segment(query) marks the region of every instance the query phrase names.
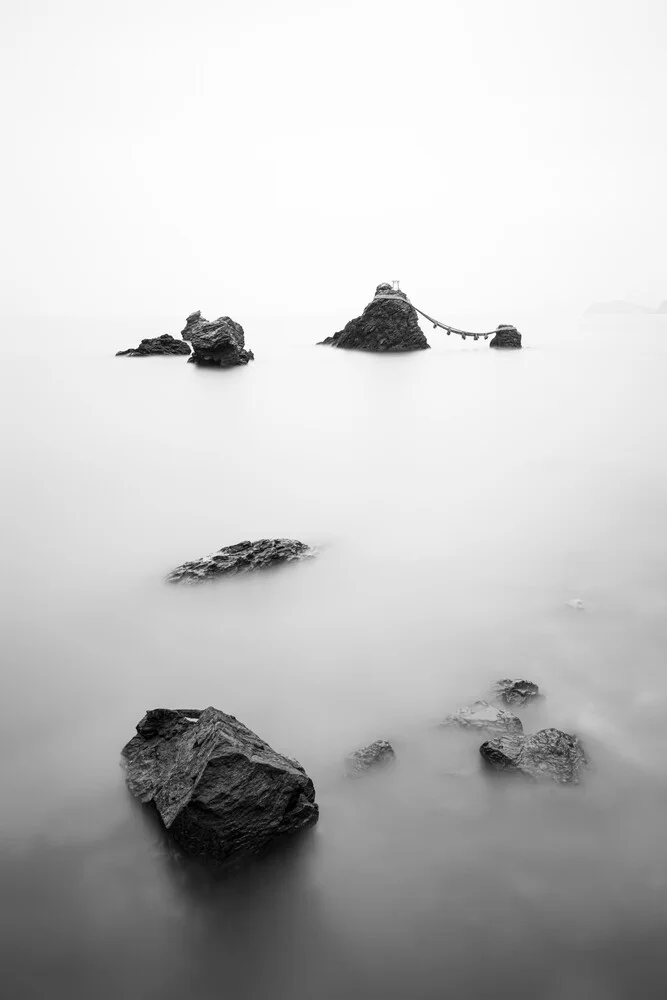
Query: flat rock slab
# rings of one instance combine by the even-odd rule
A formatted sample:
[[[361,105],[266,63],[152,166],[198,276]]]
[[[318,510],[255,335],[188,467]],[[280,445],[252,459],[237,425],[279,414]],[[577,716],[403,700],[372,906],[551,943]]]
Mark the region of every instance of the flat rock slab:
[[[462,708],[447,716],[441,724],[442,727],[454,726],[470,730],[505,733],[522,733],[523,729],[521,720],[509,712],[490,704],[485,701],[479,700],[468,706]]]
[[[483,743],[480,748],[480,753],[487,765],[493,769],[525,775],[534,779],[550,779],[559,783],[578,783],[581,772],[586,765],[586,759],[582,748],[576,737],[554,728],[549,728],[527,735],[505,735]]]
[[[496,330],[495,335],[490,342],[489,346],[492,348],[509,349],[520,349],[522,346],[522,338],[515,326],[504,324],[498,326]]]
[[[299,763],[278,753],[234,717],[209,706],[204,710],[155,709],[148,712],[136,727],[137,733],[122,750],[129,790],[144,804],[152,803],[173,839],[187,853],[225,862],[232,857],[258,853],[276,838],[299,830],[316,822],[318,814],[313,783]]]
[[[508,705],[517,706],[522,706],[540,697],[539,692],[539,687],[532,682],[520,679],[510,679],[506,678],[497,682],[495,686],[496,697],[502,702]]]
[[[117,352],[116,356],[125,356],[134,357],[156,355],[190,355],[190,346],[183,341],[175,338],[168,334],[165,334],[159,337],[143,339],[137,348]]]
[[[396,757],[394,749],[387,740],[377,740],[371,744],[356,750],[346,757],[346,772],[349,777],[357,777],[370,769],[383,768],[394,762]]]
[[[224,547],[209,556],[185,563],[171,571],[166,578],[168,582],[181,582],[198,583],[224,575],[230,575],[267,568],[298,559],[306,558],[314,554],[312,548],[300,541],[289,539],[261,539],[256,541],[245,541]]]
[[[417,313],[403,292],[387,284],[380,284],[377,288],[373,299],[366,307],[361,316],[349,321],[344,329],[325,339],[322,344],[342,348],[376,352],[404,352],[427,349],[429,345],[419,326]]]

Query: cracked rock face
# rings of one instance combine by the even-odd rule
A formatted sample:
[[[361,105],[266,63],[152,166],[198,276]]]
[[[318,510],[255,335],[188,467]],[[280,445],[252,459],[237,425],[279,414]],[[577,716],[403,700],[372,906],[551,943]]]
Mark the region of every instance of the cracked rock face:
[[[490,342],[489,347],[494,348],[519,349],[522,347],[522,338],[516,327],[506,324],[497,326],[495,335]]]
[[[182,564],[169,573],[167,577],[167,582],[179,582],[198,583],[221,576],[262,569],[313,555],[313,550],[307,545],[299,541],[290,539],[262,539],[255,541],[245,541],[224,547],[209,556]]]
[[[155,709],[148,712],[136,727],[137,733],[122,750],[127,783],[132,794],[145,804],[152,803],[173,840],[187,853],[226,863],[231,857],[258,853],[278,837],[295,832],[318,821],[318,811],[313,784],[300,763],[278,753],[234,717],[209,706],[204,710]]]
[[[343,330],[324,340],[321,344],[344,348],[375,352],[403,352],[427,349],[429,345],[418,323],[418,316],[404,292],[394,289],[388,284],[380,284],[377,288],[373,299],[366,307],[361,316],[349,321]]]
[[[518,706],[522,706],[534,700],[539,697],[539,689],[537,685],[529,681],[518,679],[510,679],[506,678],[497,682],[495,689],[498,699],[508,705]]]
[[[213,321],[205,320],[199,311],[188,316],[185,327],[181,334],[183,341],[191,341],[193,352],[188,361],[194,364],[227,368],[246,364],[255,357],[251,351],[245,349],[245,335],[241,325],[225,315]]]
[[[447,716],[441,724],[442,727],[455,726],[473,731],[482,731],[504,733],[522,733],[523,729],[521,720],[512,714],[485,701],[479,700],[468,706],[462,708]]]
[[[554,728],[549,728],[527,735],[509,735],[501,736],[481,744],[480,753],[486,764],[493,769],[524,775],[536,779],[550,779],[559,783],[578,783],[582,771],[586,765],[586,759],[582,748],[576,737]]]
[[[137,348],[117,352],[115,356],[125,356],[134,357],[156,355],[190,355],[190,349],[188,344],[171,336],[167,333],[159,337],[143,339]]]
[[[386,767],[394,761],[396,756],[393,748],[387,740],[378,740],[373,743],[355,751],[346,757],[346,772],[349,777],[357,777],[371,769]]]

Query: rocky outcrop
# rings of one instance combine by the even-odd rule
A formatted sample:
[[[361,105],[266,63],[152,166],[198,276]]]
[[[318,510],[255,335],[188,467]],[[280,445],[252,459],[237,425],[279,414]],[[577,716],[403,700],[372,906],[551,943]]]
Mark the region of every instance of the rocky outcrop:
[[[117,352],[115,356],[126,356],[133,357],[155,355],[190,355],[190,348],[187,343],[177,339],[168,334],[165,334],[159,337],[143,339],[137,348]]]
[[[659,314],[667,314],[667,300],[663,300],[658,307],[656,311]]]
[[[385,767],[395,760],[395,752],[390,743],[384,740],[378,740],[371,744],[355,751],[346,757],[346,772],[349,777],[357,777],[370,769]]]
[[[523,729],[520,719],[508,712],[483,700],[478,700],[471,705],[462,708],[447,716],[440,725],[444,727],[455,726],[473,731],[482,731],[504,733],[522,733]]]
[[[157,709],[149,711],[136,727],[137,733],[122,750],[128,788],[143,804],[152,803],[173,839],[187,853],[226,862],[232,857],[258,853],[278,837],[295,832],[316,822],[318,813],[313,783],[299,763],[278,753],[234,717],[209,706],[204,711]]]
[[[255,541],[245,541],[224,547],[209,556],[182,564],[169,573],[167,577],[167,582],[181,582],[196,583],[211,579],[221,575],[231,575],[241,572],[263,569],[312,555],[313,551],[309,546],[299,541],[290,539],[263,539]]]
[[[495,335],[490,342],[489,346],[492,348],[511,349],[518,349],[522,347],[522,338],[516,327],[508,324],[502,324],[497,326]]]
[[[529,681],[518,679],[510,679],[506,678],[496,682],[495,689],[497,699],[506,704],[516,706],[522,706],[539,697],[539,689],[537,685]]]
[[[486,764],[493,769],[524,775],[536,779],[550,779],[560,783],[577,783],[586,764],[584,752],[576,737],[554,728],[548,728],[529,735],[505,735],[483,743],[480,748],[480,753]]]
[[[361,315],[347,323],[344,329],[325,339],[321,344],[344,348],[375,352],[403,352],[426,349],[430,347],[419,326],[416,312],[404,292],[393,288],[388,284],[379,284],[373,299],[366,307]]]
[[[181,333],[183,340],[191,342],[193,352],[188,361],[194,364],[227,368],[246,364],[255,357],[251,350],[245,350],[245,335],[241,325],[225,315],[213,321],[205,320],[199,311],[188,316],[185,327]]]

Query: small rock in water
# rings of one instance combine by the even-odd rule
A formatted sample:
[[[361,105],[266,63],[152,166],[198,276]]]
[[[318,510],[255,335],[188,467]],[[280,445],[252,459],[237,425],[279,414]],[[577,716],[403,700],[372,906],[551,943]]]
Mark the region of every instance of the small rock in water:
[[[346,773],[351,777],[356,777],[372,768],[384,767],[393,762],[396,756],[393,748],[389,742],[384,740],[378,740],[371,744],[355,751],[346,757]]]
[[[581,611],[587,610],[583,600],[576,598],[578,599],[573,599],[567,602],[567,606],[574,610]]]
[[[492,348],[509,349],[520,349],[522,346],[522,339],[521,335],[513,325],[505,324],[500,324],[496,329],[495,335],[488,345]]]
[[[263,539],[255,541],[245,541],[225,547],[208,556],[182,564],[168,574],[167,581],[196,583],[211,579],[221,575],[232,575],[237,573],[262,569],[313,555],[313,550],[307,545],[299,541],[290,539]]]
[[[234,855],[257,854],[277,837],[295,832],[316,822],[319,814],[313,784],[299,762],[278,753],[234,717],[209,706],[204,710],[156,709],[148,712],[136,727],[137,733],[122,750],[129,790],[144,804],[153,803],[165,827],[178,845],[189,854],[227,861]]]
[[[374,298],[365,308],[361,316],[348,321],[344,329],[325,339],[321,344],[342,348],[376,352],[403,352],[428,349],[429,345],[419,325],[417,313],[404,292],[385,283],[377,286]]]
[[[521,706],[539,697],[539,689],[537,685],[529,681],[518,679],[506,679],[499,680],[495,686],[498,699],[506,704]]]
[[[512,714],[485,701],[479,700],[468,706],[462,708],[447,716],[440,727],[456,726],[467,729],[506,733],[523,733],[522,721]]]
[[[493,769],[523,774],[536,779],[550,779],[560,783],[578,783],[581,770],[586,766],[586,758],[577,738],[554,728],[549,728],[527,735],[505,735],[486,742],[480,746],[480,753],[487,765]]]
[[[188,344],[175,338],[168,334],[165,334],[159,337],[143,339],[137,348],[117,352],[115,356],[127,356],[132,357],[156,355],[190,355],[190,348]]]
[[[254,358],[254,354],[245,348],[245,337],[243,327],[228,316],[223,316],[213,321],[207,321],[198,310],[187,318],[186,325],[181,334],[184,341],[191,341],[193,353],[188,361],[198,365],[224,367],[223,368],[245,365]]]

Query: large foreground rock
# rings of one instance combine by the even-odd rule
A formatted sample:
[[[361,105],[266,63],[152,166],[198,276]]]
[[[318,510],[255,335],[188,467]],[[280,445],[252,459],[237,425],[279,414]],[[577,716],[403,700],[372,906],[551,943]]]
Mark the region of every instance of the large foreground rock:
[[[116,356],[126,356],[133,357],[155,355],[190,355],[190,347],[183,341],[175,338],[168,334],[165,334],[159,337],[143,339],[137,348],[117,352]]]
[[[378,740],[371,744],[356,750],[346,757],[346,772],[349,777],[357,777],[371,769],[384,768],[395,761],[395,751],[389,742],[385,740]]]
[[[447,716],[440,725],[444,727],[454,726],[474,731],[482,731],[504,733],[522,733],[523,729],[521,720],[509,712],[482,700],[478,700],[471,705],[462,708]]]
[[[157,709],[149,711],[136,727],[137,733],[122,750],[129,789],[142,803],[153,803],[163,823],[179,846],[189,853],[226,861],[232,856],[257,853],[279,836],[295,832],[316,822],[318,814],[313,783],[299,763],[278,753],[234,717],[209,706],[204,711]]]
[[[191,341],[193,353],[189,361],[199,365],[216,366],[225,368],[246,364],[255,357],[251,350],[245,350],[245,335],[241,325],[226,315],[212,321],[205,320],[199,311],[189,315],[181,335],[184,341]]]
[[[529,735],[505,735],[483,743],[480,748],[480,753],[487,764],[494,769],[518,773],[537,779],[551,779],[560,783],[577,783],[581,772],[586,764],[584,752],[576,737],[554,728],[548,728]]]
[[[266,568],[312,555],[314,551],[307,545],[297,540],[289,539],[262,539],[255,541],[245,541],[224,547],[208,556],[182,564],[169,573],[167,577],[167,582],[201,582],[222,575],[231,575],[242,572]]]
[[[417,314],[403,291],[393,289],[390,284],[380,284],[377,288],[373,299],[366,307],[361,315],[347,323],[344,329],[320,342],[324,345],[375,352],[404,352],[429,348],[429,344],[419,326]]]
[[[503,324],[497,327],[495,335],[490,342],[489,346],[492,348],[499,348],[520,349],[522,346],[522,338],[515,326]]]

